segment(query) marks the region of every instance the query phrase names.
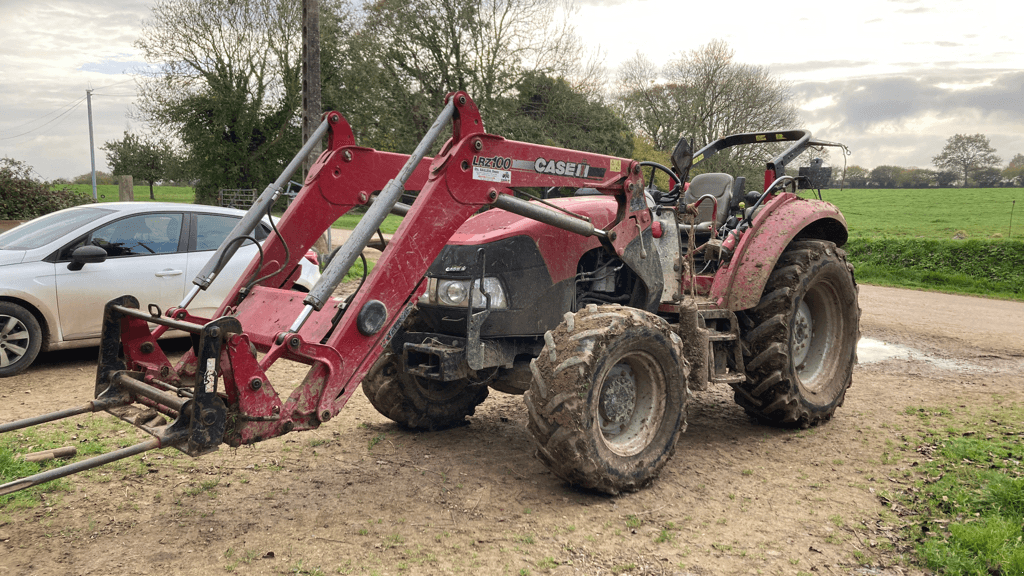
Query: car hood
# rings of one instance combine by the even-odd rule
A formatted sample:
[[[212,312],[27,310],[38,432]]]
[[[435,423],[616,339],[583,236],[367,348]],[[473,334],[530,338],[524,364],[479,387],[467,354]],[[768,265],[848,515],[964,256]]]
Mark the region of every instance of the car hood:
[[[0,250],[0,266],[16,264],[21,263],[24,259],[26,252],[25,250]]]

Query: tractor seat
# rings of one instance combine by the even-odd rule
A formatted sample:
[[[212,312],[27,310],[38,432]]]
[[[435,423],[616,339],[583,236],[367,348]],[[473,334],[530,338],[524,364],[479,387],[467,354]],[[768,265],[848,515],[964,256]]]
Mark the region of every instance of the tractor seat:
[[[705,195],[710,195],[717,199],[718,210],[716,220],[712,223],[712,215],[714,211],[714,204],[710,199],[705,199],[698,208],[697,225],[679,224],[680,231],[687,234],[693,229],[698,234],[710,233],[713,225],[716,229],[724,224],[728,218],[734,178],[730,175],[723,173],[706,173],[693,177],[683,199],[686,204],[692,204]]]

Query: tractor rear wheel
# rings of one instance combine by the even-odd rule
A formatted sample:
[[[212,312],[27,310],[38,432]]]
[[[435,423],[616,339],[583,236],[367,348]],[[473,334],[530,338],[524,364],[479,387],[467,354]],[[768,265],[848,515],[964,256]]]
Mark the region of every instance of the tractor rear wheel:
[[[809,426],[829,420],[842,403],[852,380],[852,371],[856,358],[860,311],[852,265],[847,262],[845,252],[830,242],[818,240],[793,241],[783,253],[771,274],[757,306],[741,315],[747,381],[736,390],[735,399],[746,411],[761,420],[774,424]]]
[[[529,413],[529,429],[537,444],[537,456],[559,477],[574,485],[611,494],[637,490],[652,481],[674,452],[679,435],[685,428],[686,381],[688,372],[680,338],[662,318],[638,309],[590,305],[576,313],[567,313],[563,322],[545,335],[546,345],[531,365],[534,378],[530,389],[524,396]]]

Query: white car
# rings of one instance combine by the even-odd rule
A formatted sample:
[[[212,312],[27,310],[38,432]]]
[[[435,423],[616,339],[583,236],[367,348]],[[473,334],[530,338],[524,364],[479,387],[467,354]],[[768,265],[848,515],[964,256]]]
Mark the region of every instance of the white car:
[[[67,209],[34,219],[0,235],[0,377],[12,376],[26,369],[40,352],[98,345],[104,306],[109,300],[128,293],[138,298],[143,308],[152,303],[163,309],[179,305],[193,286],[193,280],[240,219],[244,211],[195,204],[130,202],[90,204]],[[201,292],[187,308],[198,317],[211,317],[259,250],[252,242],[246,242],[205,292]],[[320,275],[314,256],[301,259],[301,274],[294,288],[309,291]],[[84,246],[101,246],[107,253],[101,262],[75,262],[71,253]],[[260,243],[272,232],[266,217],[254,233]]]

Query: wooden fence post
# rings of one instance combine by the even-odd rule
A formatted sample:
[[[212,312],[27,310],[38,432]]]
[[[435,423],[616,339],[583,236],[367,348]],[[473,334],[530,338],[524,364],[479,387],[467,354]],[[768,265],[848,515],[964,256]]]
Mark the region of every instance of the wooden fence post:
[[[133,177],[129,175],[125,176],[124,175],[119,177],[119,201],[134,201],[133,188]]]

